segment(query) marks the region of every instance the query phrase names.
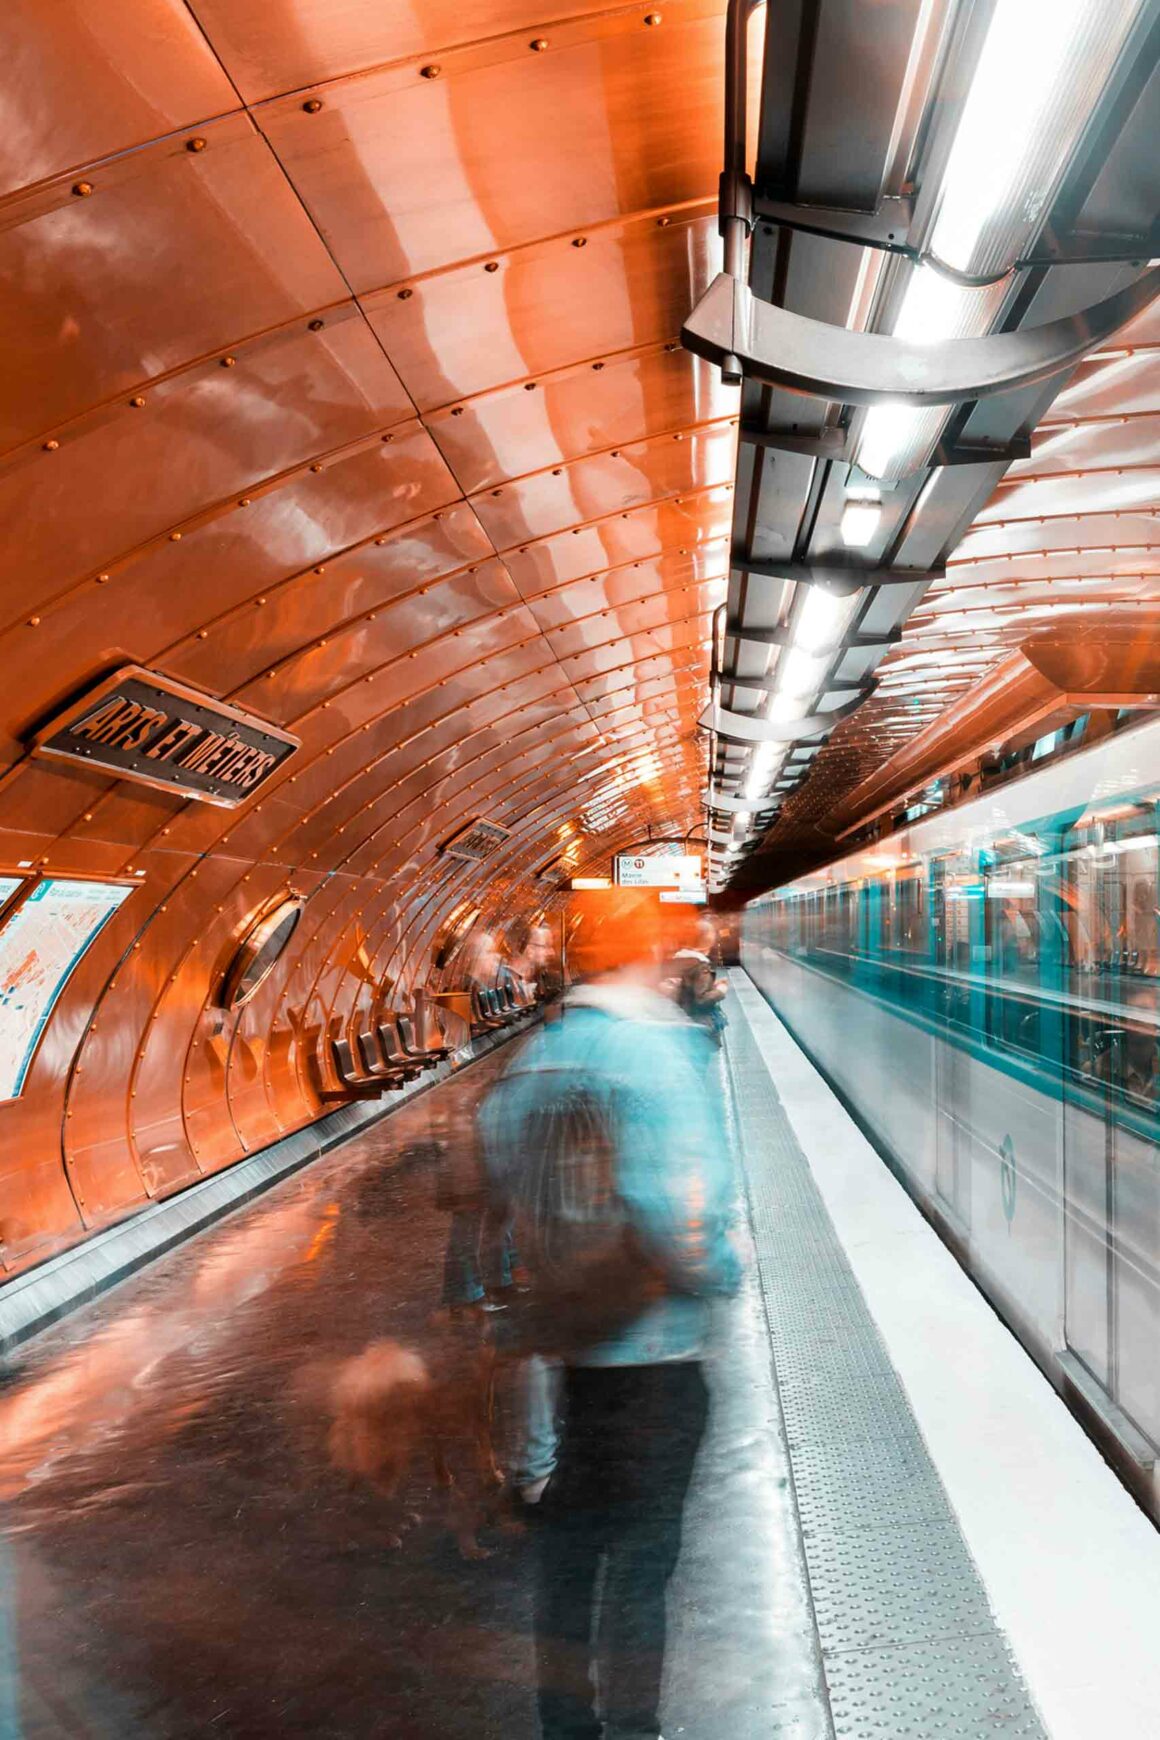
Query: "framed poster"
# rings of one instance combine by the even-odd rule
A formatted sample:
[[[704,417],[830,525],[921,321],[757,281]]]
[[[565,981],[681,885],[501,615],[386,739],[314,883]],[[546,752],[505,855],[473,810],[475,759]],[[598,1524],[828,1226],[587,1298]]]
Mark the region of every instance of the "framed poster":
[[[132,886],[45,877],[0,928],[0,1101],[15,1099],[22,1090],[28,1069],[54,1006],[70,976],[95,937],[132,890]]]

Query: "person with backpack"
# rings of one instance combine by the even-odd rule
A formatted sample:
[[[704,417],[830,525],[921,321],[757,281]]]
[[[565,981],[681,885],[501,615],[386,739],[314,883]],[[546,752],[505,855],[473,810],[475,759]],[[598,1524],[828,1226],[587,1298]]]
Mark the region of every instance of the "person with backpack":
[[[536,1641],[539,1716],[543,1740],[656,1740],[665,1646],[667,1585],[678,1558],[684,1500],[709,1412],[703,1364],[710,1299],[736,1290],[740,1270],[726,1233],[734,1190],[721,1110],[705,1082],[708,1038],[658,990],[666,951],[655,903],[617,891],[604,909],[584,914],[569,943],[567,966],[574,982],[559,1021],[530,1037],[479,1110],[485,1165],[493,1198],[511,1220],[529,1274],[529,1291],[505,1328],[516,1338],[514,1351],[551,1358],[560,1364],[558,1463],[539,1504]]]

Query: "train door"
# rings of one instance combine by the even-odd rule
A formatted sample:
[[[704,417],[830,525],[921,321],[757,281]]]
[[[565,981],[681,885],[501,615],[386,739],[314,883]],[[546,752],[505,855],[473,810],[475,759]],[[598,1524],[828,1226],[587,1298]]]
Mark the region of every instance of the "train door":
[[[1156,923],[1157,853],[1155,838],[1140,834],[1069,854],[1066,884],[1072,940],[1067,1055],[1064,1073],[1065,1341],[1107,1392],[1154,1440],[1160,1436],[1160,1381],[1155,1354],[1155,1326],[1160,1314],[1160,1158],[1154,1138],[1157,1108],[1157,1000],[1155,979],[1147,972],[1146,950]]]
[[[950,859],[936,859],[932,867],[930,891],[936,976],[933,1002],[936,1014],[935,1065],[936,1131],[935,1190],[951,1221],[965,1233],[970,1227],[970,1116],[971,1082],[969,1055],[963,1042],[970,1029],[972,1014],[971,979],[973,960],[973,930],[977,928],[979,902],[974,896],[974,882]]]

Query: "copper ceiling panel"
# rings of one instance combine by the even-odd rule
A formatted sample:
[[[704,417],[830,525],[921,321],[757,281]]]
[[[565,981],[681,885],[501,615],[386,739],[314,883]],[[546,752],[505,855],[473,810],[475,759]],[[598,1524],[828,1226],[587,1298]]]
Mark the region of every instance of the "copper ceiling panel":
[[[731,491],[737,437],[729,419],[719,423],[695,430],[679,443],[669,433],[577,459],[519,479],[504,487],[497,497],[488,489],[472,498],[476,513],[496,548],[502,550],[669,497],[715,487]]]
[[[21,571],[0,582],[0,620],[22,620],[81,579],[152,539],[182,540],[191,522],[232,504],[258,482],[399,420],[410,408],[395,375],[366,327],[353,319],[320,333],[296,332],[254,355],[247,365],[179,375],[154,385],[140,409],[123,402],[105,422],[61,433],[59,448],[9,462],[0,473],[0,521],[22,524]],[[197,585],[196,560],[177,565],[177,584]],[[133,478],[132,489],[111,489],[111,480]]]
[[[191,7],[248,103],[369,67],[424,54],[434,48],[451,48],[517,30],[537,31],[558,21],[620,8],[585,0],[390,0],[389,5],[380,0],[190,0]]]
[[[700,565],[696,557],[670,555],[663,560],[627,564],[597,576],[591,576],[535,598],[529,604],[537,621],[547,632],[613,610],[637,600],[686,591],[693,587],[709,585],[720,587],[722,597],[725,580],[714,575],[706,579],[699,571]]]
[[[306,113],[301,95],[276,99],[255,113],[351,286],[360,294],[476,256],[491,257],[557,233],[585,232],[594,224],[705,199],[719,174],[721,5],[677,0],[660,29],[643,29],[643,11],[611,16],[599,27],[579,23],[544,53],[530,52],[528,39],[513,36],[484,53],[461,50],[441,56],[439,78],[422,77],[419,65],[393,67],[323,86],[315,95],[322,109]]]
[[[420,410],[428,410],[568,366],[577,359],[592,361],[620,351],[675,339],[689,307],[712,279],[720,254],[714,216],[680,213],[597,227],[589,236],[563,236],[418,280],[404,296],[394,286],[362,297],[362,304]]]
[[[724,489],[691,496],[678,503],[672,499],[634,510],[625,510],[602,521],[547,538],[505,554],[505,561],[523,597],[530,598],[563,584],[637,560],[646,561],[668,552],[683,556],[695,552],[724,576],[728,570],[730,496]]]
[[[120,0],[116,6],[93,6],[90,0],[7,0],[0,18],[0,44],[5,72],[4,128],[0,131],[0,196],[238,107],[238,97],[181,0]]]
[[[30,719],[122,654],[144,664],[160,663],[173,675],[227,695],[281,656],[295,655],[320,622],[341,621],[487,553],[488,547],[469,509],[450,507],[440,521],[429,519],[392,533],[391,524],[420,507],[450,500],[455,489],[427,436],[415,428],[387,448],[375,441],[319,476],[305,468],[277,489],[186,533],[177,545],[166,538],[112,569],[102,586],[92,579],[43,613],[36,637],[42,655],[14,669],[11,713]],[[100,597],[99,638],[94,635],[93,601]],[[32,637],[24,623],[14,632],[17,644]],[[192,567],[199,577],[195,588],[183,582]],[[348,542],[357,546],[347,554],[332,555]]]
[[[714,423],[736,412],[737,393],[721,385],[719,373],[674,346],[611,360],[607,365],[584,365],[537,382],[514,386],[468,401],[459,417],[452,411],[429,414],[425,421],[466,494],[501,485],[510,479],[596,450],[616,448],[664,432],[675,433],[695,424]]]
[[[182,135],[91,170],[92,197],[76,199],[68,182],[9,205],[0,235],[0,315],[10,341],[0,382],[0,449],[37,437],[62,436],[60,425],[203,357],[218,357],[246,340],[346,298],[347,289],[267,146],[246,116],[238,115],[200,129],[206,148],[191,154]],[[237,352],[242,370],[250,358]]]
[[[555,655],[565,660],[577,652],[628,639],[635,650],[656,629],[669,624],[690,622],[703,619],[703,632],[708,635],[711,611],[724,599],[724,585],[718,582],[709,582],[699,588],[689,588],[636,599],[549,631],[549,641]]]

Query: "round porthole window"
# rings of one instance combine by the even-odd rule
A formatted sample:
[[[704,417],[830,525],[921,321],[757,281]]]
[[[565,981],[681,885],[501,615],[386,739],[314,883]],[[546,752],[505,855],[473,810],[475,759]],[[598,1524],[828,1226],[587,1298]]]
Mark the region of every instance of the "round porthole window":
[[[223,978],[220,1005],[227,1010],[239,1010],[253,997],[286,948],[299,923],[305,904],[303,896],[288,896],[252,924],[241,940]]]

